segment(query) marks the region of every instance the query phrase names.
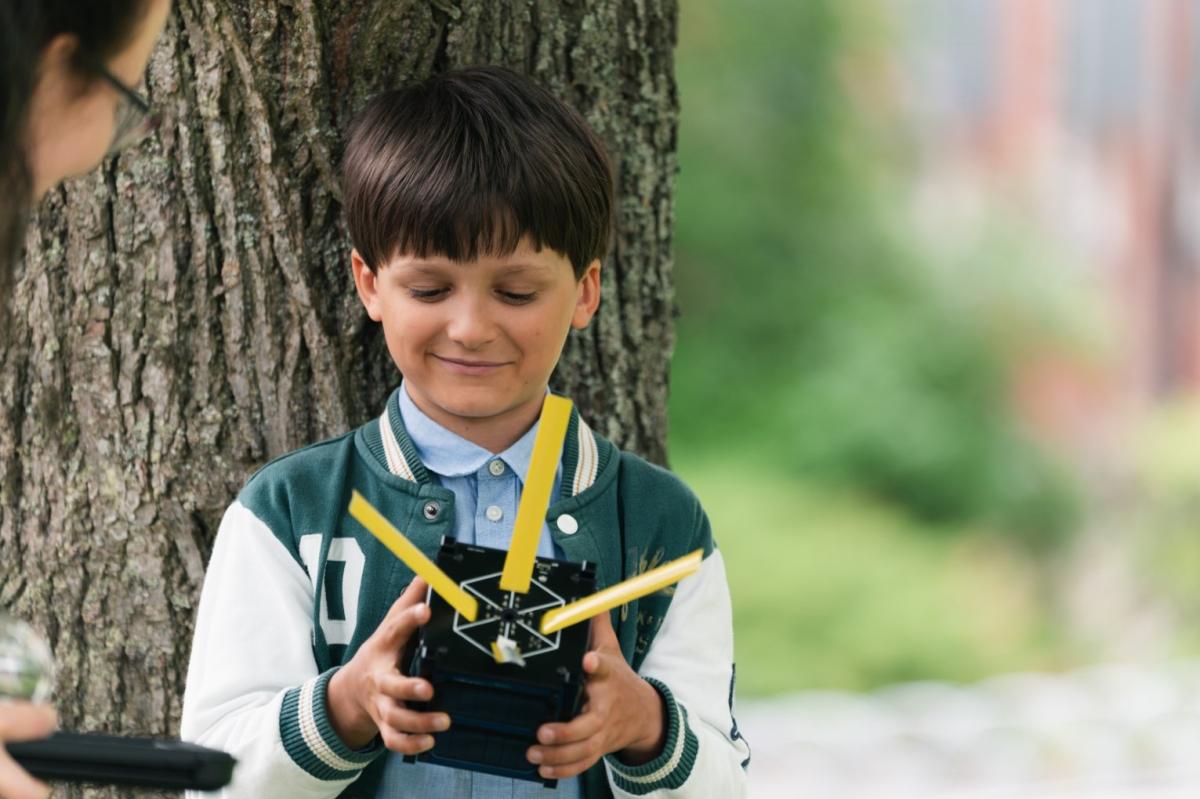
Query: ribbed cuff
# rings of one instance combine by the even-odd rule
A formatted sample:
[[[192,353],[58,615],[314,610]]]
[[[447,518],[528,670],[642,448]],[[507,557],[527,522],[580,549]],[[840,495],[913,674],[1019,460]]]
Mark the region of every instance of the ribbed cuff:
[[[280,713],[280,734],[285,750],[297,765],[316,778],[329,781],[354,778],[385,750],[378,738],[367,749],[353,750],[341,740],[334,730],[327,713],[326,702],[327,684],[338,668],[334,668],[287,692],[284,697]]]
[[[683,785],[691,774],[699,747],[698,739],[688,725],[686,709],[675,700],[666,685],[651,678],[643,678],[658,691],[663,700],[667,731],[662,753],[653,760],[638,766],[624,765],[614,754],[604,757],[615,786],[625,792],[636,795],[643,795],[659,789],[676,789]]]

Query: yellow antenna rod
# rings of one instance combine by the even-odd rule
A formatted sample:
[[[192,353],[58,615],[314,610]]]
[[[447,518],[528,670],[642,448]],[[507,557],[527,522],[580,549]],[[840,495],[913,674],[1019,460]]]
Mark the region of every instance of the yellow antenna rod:
[[[699,549],[668,563],[559,608],[548,611],[543,616],[540,627],[542,634],[548,634],[591,618],[618,606],[655,592],[667,586],[671,585],[696,572],[701,565],[703,550]]]
[[[502,590],[524,594],[528,592],[536,556],[537,547],[550,498],[550,494],[569,420],[572,406],[571,400],[550,394],[544,400],[527,477],[518,508],[511,543],[505,561],[499,585]]]
[[[415,573],[426,581],[435,592],[469,621],[475,621],[478,613],[478,601],[468,594],[398,530],[357,491],[353,491],[349,509],[350,514]]]

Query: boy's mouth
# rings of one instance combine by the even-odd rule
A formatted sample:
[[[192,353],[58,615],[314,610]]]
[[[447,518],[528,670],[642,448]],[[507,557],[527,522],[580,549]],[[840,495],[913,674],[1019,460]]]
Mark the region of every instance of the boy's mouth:
[[[435,358],[443,363],[453,371],[463,374],[476,375],[485,374],[504,366],[506,362],[499,362],[453,358],[433,354]]]

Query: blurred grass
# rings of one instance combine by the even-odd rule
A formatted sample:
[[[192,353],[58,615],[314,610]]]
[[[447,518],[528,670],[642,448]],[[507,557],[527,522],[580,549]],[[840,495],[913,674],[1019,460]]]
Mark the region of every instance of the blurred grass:
[[[1194,656],[1200,653],[1200,537],[1197,533],[1197,521],[1200,517],[1200,449],[1195,445],[1200,439],[1200,399],[1167,404],[1150,416],[1136,438],[1134,492],[1117,511],[1124,511],[1123,523],[1135,532],[1135,567],[1147,587],[1147,592],[1166,603],[1180,632],[1175,641],[1176,654]]]
[[[1036,606],[1035,580],[1028,563],[1000,540],[973,530],[931,537],[902,512],[849,491],[837,492],[784,476],[745,456],[720,461],[682,457],[676,459],[675,470],[696,490],[707,508],[727,569],[733,597],[740,696],[760,696],[814,688],[863,690],[895,682],[928,679],[971,681],[999,671],[1052,666],[1062,645]]]

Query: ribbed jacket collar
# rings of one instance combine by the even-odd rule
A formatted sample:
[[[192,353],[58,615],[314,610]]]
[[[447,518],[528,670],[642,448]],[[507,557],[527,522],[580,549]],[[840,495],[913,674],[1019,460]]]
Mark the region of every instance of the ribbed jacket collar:
[[[393,475],[420,485],[435,483],[432,475],[422,462],[405,426],[400,407],[400,393],[403,387],[398,387],[389,397],[377,424],[369,424],[363,429],[364,439],[370,453]],[[577,496],[592,487],[611,456],[612,447],[598,438],[573,407],[564,444],[561,464],[563,477],[559,497],[564,498]]]

